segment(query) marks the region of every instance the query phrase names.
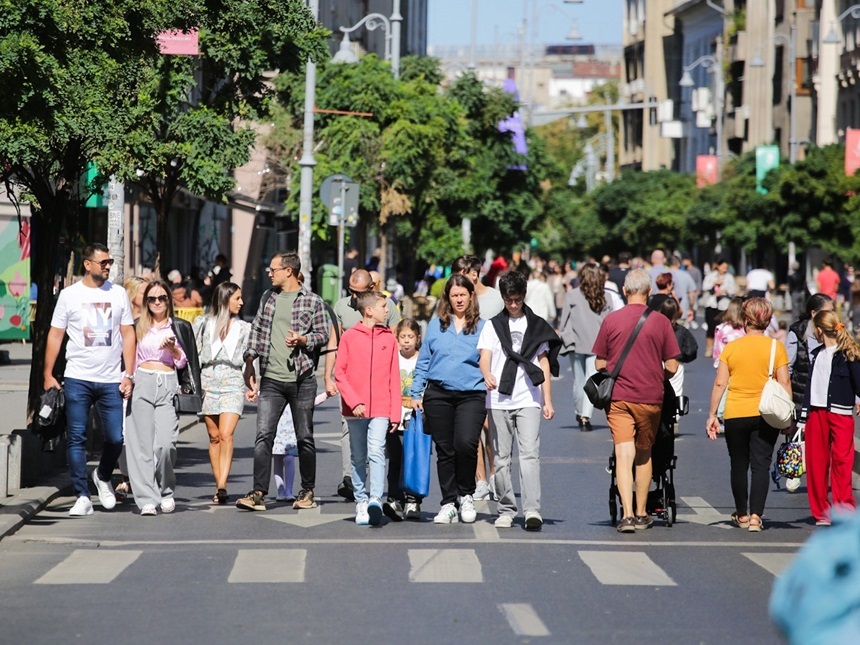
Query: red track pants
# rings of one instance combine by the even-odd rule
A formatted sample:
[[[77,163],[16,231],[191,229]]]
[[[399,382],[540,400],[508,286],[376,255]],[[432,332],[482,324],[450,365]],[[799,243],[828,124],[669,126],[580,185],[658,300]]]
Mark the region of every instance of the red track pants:
[[[854,460],[854,416],[836,414],[821,408],[811,408],[805,430],[805,448],[808,497],[811,511],[815,521],[830,521],[830,503],[828,499],[828,476],[832,493],[832,503],[837,509],[841,507],[853,510],[856,507],[852,489],[852,475]]]

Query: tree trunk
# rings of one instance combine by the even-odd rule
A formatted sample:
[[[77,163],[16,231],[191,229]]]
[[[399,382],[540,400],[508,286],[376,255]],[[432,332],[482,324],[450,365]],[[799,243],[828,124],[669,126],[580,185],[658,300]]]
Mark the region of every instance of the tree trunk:
[[[43,373],[46,341],[55,306],[54,279],[58,272],[58,260],[60,233],[66,211],[70,205],[57,199],[38,199],[43,210],[31,209],[31,227],[33,243],[31,245],[31,278],[38,288],[36,314],[31,330],[32,357],[27,410],[27,420],[28,424],[32,421],[33,413],[37,409],[43,390]]]

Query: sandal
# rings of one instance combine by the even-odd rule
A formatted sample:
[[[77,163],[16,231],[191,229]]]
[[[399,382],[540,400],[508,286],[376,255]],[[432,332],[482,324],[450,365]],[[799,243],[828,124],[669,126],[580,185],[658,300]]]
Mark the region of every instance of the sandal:
[[[228,497],[226,489],[221,488],[217,490],[214,500],[221,505],[226,505],[228,502]]]
[[[764,529],[763,523],[763,519],[759,517],[750,516],[748,528],[748,532],[760,532]]]
[[[739,516],[736,512],[731,515],[731,524],[736,527],[741,528],[749,528],[750,524],[750,517],[747,515],[743,516]]]
[[[129,481],[123,481],[116,486],[114,493],[117,501],[125,501],[131,493],[131,486]]]

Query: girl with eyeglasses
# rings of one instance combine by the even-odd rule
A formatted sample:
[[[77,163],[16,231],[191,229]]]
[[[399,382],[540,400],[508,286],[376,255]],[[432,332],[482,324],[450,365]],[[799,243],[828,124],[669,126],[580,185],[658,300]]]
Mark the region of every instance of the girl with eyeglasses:
[[[209,436],[209,456],[216,487],[212,502],[218,504],[226,504],[228,500],[226,487],[233,456],[233,434],[243,411],[245,399],[245,388],[243,375],[244,355],[250,332],[250,324],[238,317],[243,304],[242,292],[239,286],[232,282],[223,282],[214,289],[210,314],[196,318],[194,328],[197,348],[200,356],[203,399],[202,411]]]
[[[142,516],[155,516],[159,505],[163,514],[175,511],[174,493],[176,481],[174,470],[179,424],[175,400],[180,387],[177,371],[187,367],[189,360],[185,349],[197,353],[193,341],[178,342],[177,335],[187,339],[191,324],[174,317],[173,304],[168,285],[159,279],[150,283],[144,290],[142,310],[136,324],[137,341],[135,383],[126,428],[126,448],[128,452],[128,469],[135,501]],[[174,322],[182,327],[182,331],[175,327]]]

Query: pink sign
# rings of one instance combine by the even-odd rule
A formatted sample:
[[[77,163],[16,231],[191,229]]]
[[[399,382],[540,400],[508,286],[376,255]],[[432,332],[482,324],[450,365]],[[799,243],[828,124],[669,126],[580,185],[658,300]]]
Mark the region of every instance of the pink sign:
[[[198,30],[192,30],[188,32],[184,32],[179,30],[169,30],[159,34],[157,39],[161,53],[165,55],[181,55],[192,56],[199,55],[198,34]]]
[[[696,162],[697,188],[701,188],[705,186],[717,183],[717,159],[716,155],[697,155]]]
[[[852,177],[860,167],[860,129],[848,128],[846,133],[845,156],[845,174]]]

